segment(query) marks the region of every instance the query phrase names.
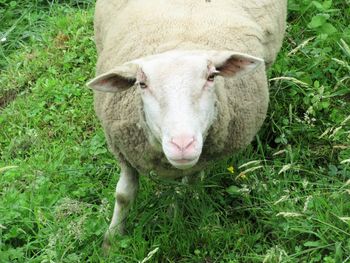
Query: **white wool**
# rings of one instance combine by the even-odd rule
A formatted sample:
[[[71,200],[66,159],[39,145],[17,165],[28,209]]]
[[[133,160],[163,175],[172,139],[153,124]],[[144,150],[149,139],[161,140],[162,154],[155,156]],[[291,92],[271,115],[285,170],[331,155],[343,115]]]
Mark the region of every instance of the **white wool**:
[[[238,52],[261,58],[265,61],[267,67],[273,63],[281,46],[285,28],[286,10],[287,0],[220,0],[174,0],[170,1],[158,0],[135,0],[131,1],[109,0],[99,0],[96,5],[95,22],[95,35],[98,52],[97,75],[103,74],[127,62],[173,50],[214,50]],[[145,120],[140,90],[132,88],[117,93],[95,92],[95,109],[104,127],[109,147],[118,159],[129,164],[141,173],[156,171],[160,176],[171,177],[179,177],[196,172],[204,168],[210,161],[227,156],[248,145],[264,121],[268,104],[268,90],[265,69],[263,65],[253,73],[234,79],[218,79],[216,85],[223,87],[216,90],[217,108],[217,116],[210,128],[203,144],[203,150],[197,165],[189,170],[180,171],[171,166],[160,148],[156,147]]]

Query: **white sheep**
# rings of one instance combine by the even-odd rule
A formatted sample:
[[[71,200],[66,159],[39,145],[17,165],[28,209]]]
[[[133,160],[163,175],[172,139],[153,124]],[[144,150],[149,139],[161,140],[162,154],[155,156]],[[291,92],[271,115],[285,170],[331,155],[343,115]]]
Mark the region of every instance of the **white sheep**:
[[[265,119],[268,105],[268,87],[265,69],[273,63],[281,45],[285,29],[286,10],[287,0],[168,0],[97,0],[95,16],[95,36],[98,52],[97,77],[87,84],[95,90],[95,110],[104,128],[109,147],[120,163],[121,173],[116,189],[116,201],[112,221],[104,239],[107,247],[109,238],[116,230],[121,235],[124,231],[124,223],[129,207],[135,198],[138,187],[138,175],[155,171],[160,177],[175,178],[194,174],[204,169],[211,161],[231,155],[249,144]]]

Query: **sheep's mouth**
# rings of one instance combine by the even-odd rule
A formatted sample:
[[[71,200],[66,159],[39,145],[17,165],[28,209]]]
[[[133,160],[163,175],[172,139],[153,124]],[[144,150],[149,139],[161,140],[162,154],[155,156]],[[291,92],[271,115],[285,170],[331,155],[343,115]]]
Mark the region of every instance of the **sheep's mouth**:
[[[188,169],[194,166],[197,162],[199,158],[200,157],[197,157],[193,159],[185,159],[187,158],[179,159],[168,159],[171,164],[176,168],[184,170],[184,169]]]
[[[188,163],[193,161],[197,159],[198,158],[193,159],[189,159],[183,158],[185,159],[169,159],[172,161],[178,163]]]

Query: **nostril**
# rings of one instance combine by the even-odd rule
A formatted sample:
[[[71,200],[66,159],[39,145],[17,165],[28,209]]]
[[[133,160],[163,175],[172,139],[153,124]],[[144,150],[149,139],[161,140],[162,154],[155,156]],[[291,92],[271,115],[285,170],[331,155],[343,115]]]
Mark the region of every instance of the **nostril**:
[[[184,151],[190,148],[194,144],[195,140],[194,136],[181,136],[177,137],[173,137],[170,142],[173,145],[180,151]]]
[[[178,150],[182,151],[181,145],[180,147],[178,144],[173,140],[175,139],[171,139],[171,141],[170,141],[172,145],[174,145]]]
[[[195,140],[193,136],[191,139],[184,148],[184,149],[188,149],[191,145],[192,147],[192,143],[193,144]]]

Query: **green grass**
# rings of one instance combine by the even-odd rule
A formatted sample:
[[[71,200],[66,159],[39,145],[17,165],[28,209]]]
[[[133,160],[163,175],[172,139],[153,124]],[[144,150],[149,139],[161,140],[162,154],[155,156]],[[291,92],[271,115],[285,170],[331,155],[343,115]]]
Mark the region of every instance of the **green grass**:
[[[145,259],[151,251],[150,262],[324,262],[329,263],[350,262],[350,72],[350,5],[349,1],[289,1],[289,24],[284,45],[276,63],[269,73],[271,79],[271,101],[268,118],[256,139],[245,151],[215,165],[197,185],[189,186],[176,182],[162,181],[158,178],[142,176],[140,191],[127,223],[129,231],[126,237],[117,237],[110,256],[104,256],[101,250],[102,237],[111,217],[114,200],[113,195],[119,172],[118,163],[106,149],[103,133],[92,109],[92,93],[83,84],[93,76],[96,57],[92,29],[93,6],[90,1],[63,1],[49,4],[45,1],[0,1],[0,38],[6,37],[0,48],[0,262],[137,262]]]

